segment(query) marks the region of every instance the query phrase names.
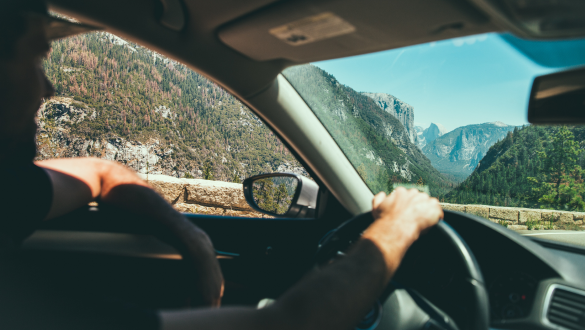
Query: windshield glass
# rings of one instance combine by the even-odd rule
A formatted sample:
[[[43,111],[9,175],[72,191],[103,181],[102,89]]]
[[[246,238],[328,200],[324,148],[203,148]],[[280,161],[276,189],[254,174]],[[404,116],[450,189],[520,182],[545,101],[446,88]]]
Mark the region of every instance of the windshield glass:
[[[585,209],[585,128],[578,126],[534,126],[527,123],[527,107],[532,83],[535,77],[585,64],[585,40],[555,41],[526,41],[507,34],[491,33],[424,44],[371,54],[320,62],[288,68],[283,73],[326,127],[372,192],[390,191],[401,185],[419,188],[438,198],[444,208],[478,215],[521,233],[585,246],[583,217]]]

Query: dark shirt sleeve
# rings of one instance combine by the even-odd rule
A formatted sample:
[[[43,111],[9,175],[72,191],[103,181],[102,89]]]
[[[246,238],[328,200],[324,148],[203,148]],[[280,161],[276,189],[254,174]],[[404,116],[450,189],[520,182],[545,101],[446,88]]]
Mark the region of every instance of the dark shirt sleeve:
[[[45,218],[49,211],[53,200],[53,190],[51,181],[45,170],[31,163],[19,166],[1,167],[3,178],[0,185],[0,248],[11,248],[17,246],[35,230],[41,221]]]

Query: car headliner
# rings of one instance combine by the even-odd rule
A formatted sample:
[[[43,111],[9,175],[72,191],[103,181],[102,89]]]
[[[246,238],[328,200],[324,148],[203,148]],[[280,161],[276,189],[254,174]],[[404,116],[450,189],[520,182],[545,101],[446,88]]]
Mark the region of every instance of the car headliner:
[[[86,23],[104,27],[107,31],[136,42],[187,65],[191,68],[211,79],[242,99],[248,99],[268,88],[282,70],[291,65],[360,54],[450,38],[501,30],[490,18],[466,0],[396,0],[392,1],[356,0],[319,1],[231,0],[206,1],[198,0],[183,0],[187,25],[179,32],[168,28],[160,23],[155,14],[155,1],[133,0],[50,0],[51,8]],[[325,12],[331,12],[354,26],[356,32],[298,46],[291,46],[270,34],[268,29]],[[173,0],[159,0],[164,3]]]

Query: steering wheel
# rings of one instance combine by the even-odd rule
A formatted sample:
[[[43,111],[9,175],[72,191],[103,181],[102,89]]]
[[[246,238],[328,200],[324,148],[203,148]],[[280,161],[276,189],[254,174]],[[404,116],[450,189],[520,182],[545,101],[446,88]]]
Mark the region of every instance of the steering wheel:
[[[394,280],[390,282],[386,289],[379,298],[377,303],[355,329],[371,330],[375,329],[388,330],[394,329],[409,330],[429,329],[458,330],[489,330],[489,301],[482,274],[474,255],[458,233],[445,222],[441,221],[416,241],[405,256],[397,273],[408,274],[416,274],[416,281],[426,280],[429,275],[421,274],[421,260],[425,260],[426,251],[441,249],[444,253],[437,256],[438,265],[445,264],[455,265],[456,271],[452,277],[457,279],[456,287],[457,293],[465,296],[463,311],[456,312],[457,316],[453,318],[436,305],[449,306],[452,296],[426,297],[413,288],[421,283],[413,283],[409,286]],[[348,220],[332,231],[322,241],[316,255],[316,266],[321,266],[329,262],[349,247],[374,220],[370,211]],[[444,214],[446,219],[455,214],[445,210]]]

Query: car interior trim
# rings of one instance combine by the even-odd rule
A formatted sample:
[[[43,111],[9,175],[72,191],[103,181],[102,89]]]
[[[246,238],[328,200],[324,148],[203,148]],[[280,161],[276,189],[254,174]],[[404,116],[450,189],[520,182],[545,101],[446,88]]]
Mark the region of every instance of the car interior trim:
[[[554,329],[563,330],[572,330],[563,326],[550,322],[547,316],[555,290],[560,289],[573,293],[583,296],[585,299],[585,291],[570,287],[565,285],[559,284],[553,284],[549,286],[549,287],[545,296],[544,303],[542,311],[542,323]]]
[[[535,237],[530,237],[531,240],[544,247],[559,250],[565,251],[578,254],[585,255],[585,248],[570,244],[543,239]]]

